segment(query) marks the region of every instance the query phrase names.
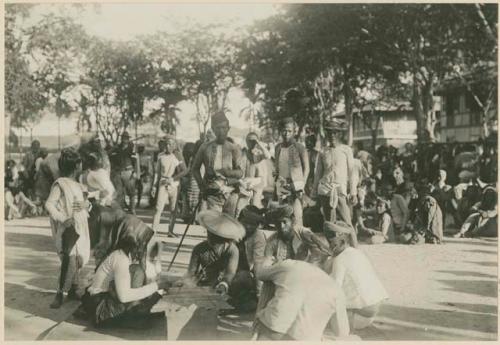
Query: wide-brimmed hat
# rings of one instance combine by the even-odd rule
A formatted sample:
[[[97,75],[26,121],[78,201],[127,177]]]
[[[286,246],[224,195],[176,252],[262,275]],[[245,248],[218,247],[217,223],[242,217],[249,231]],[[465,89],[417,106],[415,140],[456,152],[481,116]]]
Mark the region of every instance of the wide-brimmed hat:
[[[327,221],[324,224],[323,231],[324,229],[325,236],[329,237],[341,234],[351,234],[353,231],[352,227],[351,227],[346,223],[342,221],[333,222]]]
[[[332,119],[325,122],[324,127],[325,130],[334,131],[347,131],[347,125],[345,121],[344,120],[336,119]]]
[[[199,213],[197,219],[201,226],[205,227],[209,232],[215,235],[223,238],[228,239],[239,241],[245,236],[245,230],[243,226],[237,221],[232,217],[226,214],[222,213],[212,210],[206,210]]]

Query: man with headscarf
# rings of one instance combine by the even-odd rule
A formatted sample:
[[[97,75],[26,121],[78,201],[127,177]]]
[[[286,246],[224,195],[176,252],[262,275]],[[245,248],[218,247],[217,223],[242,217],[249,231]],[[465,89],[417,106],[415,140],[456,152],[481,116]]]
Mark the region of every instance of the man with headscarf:
[[[25,189],[31,191],[34,182],[35,174],[35,163],[40,154],[40,142],[37,140],[33,140],[31,144],[31,148],[24,156],[22,160],[22,164],[24,168],[24,173],[26,184]],[[27,193],[30,194],[32,193]]]
[[[129,204],[128,208],[131,213],[135,215],[136,203],[136,180],[137,176],[135,176],[135,158],[133,145],[130,140],[130,135],[125,131],[122,135],[120,144],[111,150],[109,156],[111,164],[111,178],[116,190],[116,199],[121,206],[125,208],[126,204],[125,198],[126,194],[129,198]]]
[[[263,192],[267,182],[269,172],[265,161],[271,158],[270,153],[260,141],[258,135],[252,131],[246,138],[246,146],[242,151],[242,157],[240,165],[244,174],[242,179],[240,182],[240,189],[248,195],[249,203],[259,208],[262,208],[262,204]]]
[[[212,128],[216,136],[215,140],[202,144],[193,161],[192,170],[194,176],[201,190],[202,196],[207,202],[208,209],[227,213],[234,216],[236,211],[238,199],[238,195],[235,191],[234,186],[238,184],[241,177],[243,177],[243,172],[240,166],[241,154],[241,149],[235,144],[228,141],[229,121],[223,112],[219,112],[212,116]],[[203,178],[200,171],[202,164],[206,170]]]
[[[295,133],[296,129],[295,122],[290,116],[282,120],[280,129],[281,131],[282,142],[277,145],[275,151],[276,194],[280,201],[287,201],[288,204],[293,206],[295,220],[299,225],[303,225],[302,211],[303,207],[302,201],[306,180],[309,174],[310,167],[308,154],[306,148],[295,139]]]
[[[315,177],[315,181],[313,191],[313,197],[317,198],[322,208],[323,213],[326,221],[335,221],[338,217],[346,223],[352,226],[351,216],[348,201],[354,206],[357,202],[357,186],[358,182],[354,172],[354,162],[352,150],[349,146],[340,143],[339,133],[346,130],[344,123],[336,120],[331,120],[325,126],[329,146],[324,148],[320,156]]]
[[[255,278],[256,271],[261,267],[264,255],[266,244],[266,238],[264,232],[258,228],[265,221],[260,211],[254,205],[248,205],[240,212],[238,220],[245,229],[245,235],[242,241],[237,244],[239,251],[239,259],[238,270],[234,278],[230,287],[229,294],[232,299],[228,302],[240,311],[254,311],[256,307],[259,294],[262,283]]]
[[[346,305],[351,329],[362,329],[372,324],[379,311],[381,303],[388,298],[388,294],[381,282],[367,257],[360,249],[349,246],[349,237],[352,230],[347,226],[343,226],[338,223],[325,222],[324,229],[325,235],[329,241],[332,254],[326,261],[323,268],[333,279],[342,290],[346,297]]]

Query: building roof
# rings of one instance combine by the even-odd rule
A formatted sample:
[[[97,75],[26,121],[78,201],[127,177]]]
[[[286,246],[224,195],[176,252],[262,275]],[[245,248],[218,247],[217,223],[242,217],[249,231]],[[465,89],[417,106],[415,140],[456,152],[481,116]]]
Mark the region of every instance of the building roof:
[[[401,101],[393,103],[385,102],[381,101],[373,109],[373,105],[367,105],[362,108],[361,112],[366,112],[370,111],[383,112],[407,111],[412,111],[413,109],[409,101]],[[333,117],[345,117],[345,110],[333,114]],[[359,109],[353,109],[353,113],[359,112]]]

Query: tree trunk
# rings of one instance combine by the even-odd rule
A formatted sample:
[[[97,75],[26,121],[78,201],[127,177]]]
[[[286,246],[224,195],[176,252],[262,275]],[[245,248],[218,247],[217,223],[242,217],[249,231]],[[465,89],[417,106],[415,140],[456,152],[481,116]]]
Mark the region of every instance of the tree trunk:
[[[346,120],[348,128],[347,135],[347,145],[352,146],[353,142],[353,118],[352,114],[353,110],[353,101],[354,101],[352,89],[350,85],[347,77],[345,80],[344,92],[345,112]]]
[[[372,129],[372,142],[371,149],[372,147],[372,152],[375,152],[376,148],[377,141],[378,137],[378,131],[380,124],[380,116],[377,116],[375,121],[375,125]],[[372,120],[374,115],[375,117],[376,115],[375,113],[372,114]]]
[[[413,105],[413,110],[416,121],[417,127],[417,139],[418,143],[423,143],[427,142],[427,137],[425,125],[425,115],[422,102],[422,94],[420,86],[414,77],[412,101]]]
[[[436,135],[435,130],[437,123],[436,114],[434,110],[434,97],[433,99],[434,88],[432,82],[433,81],[429,81],[429,83],[423,87],[422,98],[423,96],[423,108],[425,116],[426,124],[426,130],[428,137],[427,137],[430,142],[436,142]],[[432,80],[432,78],[428,79]]]

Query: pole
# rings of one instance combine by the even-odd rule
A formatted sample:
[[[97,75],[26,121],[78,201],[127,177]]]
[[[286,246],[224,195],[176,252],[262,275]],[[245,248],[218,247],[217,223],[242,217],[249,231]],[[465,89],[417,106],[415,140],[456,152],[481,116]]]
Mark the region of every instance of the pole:
[[[196,215],[197,210],[198,210],[201,205],[203,199],[200,196],[200,198],[197,205],[195,206],[191,220],[187,225],[179,243],[172,259],[168,267],[167,272],[170,271],[171,268],[181,247],[189,228],[194,222]]]
[[[58,116],[58,150],[62,149],[61,148],[61,144],[60,129],[60,116]]]

